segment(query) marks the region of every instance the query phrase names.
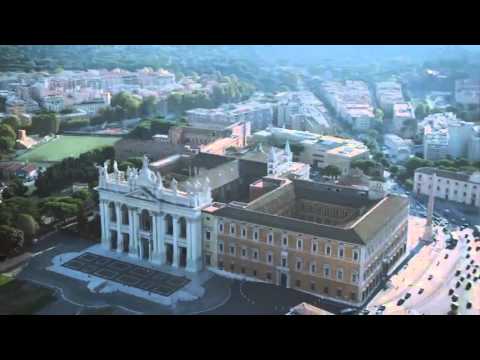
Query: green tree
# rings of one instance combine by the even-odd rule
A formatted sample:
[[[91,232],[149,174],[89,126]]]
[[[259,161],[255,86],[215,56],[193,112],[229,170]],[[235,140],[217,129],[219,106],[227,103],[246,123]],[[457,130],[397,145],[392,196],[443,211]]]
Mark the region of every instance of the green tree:
[[[27,241],[31,241],[39,230],[39,225],[36,221],[31,215],[27,214],[19,214],[17,218],[16,219],[15,224],[16,228],[17,228],[23,231],[24,235],[24,239]]]
[[[12,139],[8,137],[0,137],[0,155],[3,151],[3,153],[11,152],[13,149],[15,145],[15,140]]]
[[[13,115],[11,115],[5,118],[4,119],[2,123],[8,125],[15,131],[16,131],[21,127],[22,123],[18,117],[19,116]]]
[[[419,103],[415,109],[415,117],[420,120],[425,118],[430,112],[428,105],[424,103]]]
[[[323,169],[322,170],[322,174],[325,176],[332,178],[336,178],[342,174],[341,170],[336,166],[334,165],[329,165]]]
[[[0,225],[0,253],[5,255],[9,255],[13,253],[17,249],[21,248],[24,243],[24,235],[22,231],[18,229],[5,225]]]
[[[55,113],[49,112],[51,113],[43,113],[32,117],[32,131],[42,136],[52,134],[57,134],[59,130],[60,124],[60,120]]]

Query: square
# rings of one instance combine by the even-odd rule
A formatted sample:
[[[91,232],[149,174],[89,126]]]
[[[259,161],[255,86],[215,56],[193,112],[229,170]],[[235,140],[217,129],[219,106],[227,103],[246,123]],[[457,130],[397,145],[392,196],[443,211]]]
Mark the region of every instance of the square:
[[[114,279],[117,275],[118,277],[119,273],[113,270],[112,270],[104,268],[95,272],[94,275],[96,275],[109,280]]]
[[[103,266],[111,262],[113,260],[105,257],[99,257],[94,263],[97,265]]]
[[[68,262],[63,264],[62,266],[75,270],[78,270],[82,268],[85,264],[83,262],[73,259],[75,260],[68,261]]]
[[[116,279],[116,281],[120,283],[128,286],[132,286],[135,285],[141,281],[141,279],[137,277],[126,274],[123,274]]]
[[[88,264],[84,266],[81,271],[88,274],[92,274],[98,270],[100,268],[97,266],[92,264]]]
[[[90,253],[85,253],[75,259],[80,260],[81,260],[85,262],[92,262],[96,260],[100,256]]]
[[[110,269],[112,269],[118,271],[123,272],[126,270],[130,269],[134,266],[132,265],[124,262],[118,261],[113,261],[106,266]]]

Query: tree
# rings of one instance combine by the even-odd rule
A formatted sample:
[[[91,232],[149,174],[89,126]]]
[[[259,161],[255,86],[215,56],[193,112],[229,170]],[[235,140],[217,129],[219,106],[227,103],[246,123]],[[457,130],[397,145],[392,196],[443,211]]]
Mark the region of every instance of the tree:
[[[17,228],[23,231],[25,240],[30,241],[31,241],[39,229],[39,225],[38,224],[32,216],[28,214],[19,214],[15,222],[16,228]]]
[[[415,110],[415,117],[418,119],[423,119],[430,113],[428,105],[424,103],[419,103],[421,104],[418,104]]]
[[[2,123],[8,125],[15,131],[16,131],[20,128],[22,123],[19,118],[15,115],[11,115],[5,118],[4,119]]]
[[[154,96],[148,96],[143,99],[143,100],[139,107],[139,114],[140,116],[144,116],[146,117],[155,114],[158,101],[157,100]]]
[[[79,210],[79,204],[77,203],[67,201],[63,198],[48,198],[41,206],[42,211],[45,215],[53,217],[56,221],[64,221],[68,218],[77,215]]]
[[[60,121],[56,114],[57,113],[48,112],[50,113],[43,113],[32,117],[32,131],[42,136],[52,134],[57,134],[59,130],[60,125]]]
[[[414,156],[407,161],[405,165],[406,171],[405,177],[409,178],[413,177],[415,170],[421,167],[428,167],[432,166],[432,162],[424,159],[419,158]]]
[[[16,138],[16,134],[14,130],[10,125],[6,124],[1,124],[0,127],[0,137],[4,137],[9,138],[15,140]]]
[[[334,165],[329,165],[322,170],[322,174],[328,177],[332,178],[336,178],[342,174],[341,170],[336,166]]]
[[[24,243],[24,235],[22,231],[18,229],[5,225],[0,225],[0,253],[7,255],[7,256],[11,254],[16,250],[22,247]]]
[[[8,137],[0,137],[0,153],[3,152],[5,153],[10,152],[12,151],[15,145],[15,140],[12,139]]]

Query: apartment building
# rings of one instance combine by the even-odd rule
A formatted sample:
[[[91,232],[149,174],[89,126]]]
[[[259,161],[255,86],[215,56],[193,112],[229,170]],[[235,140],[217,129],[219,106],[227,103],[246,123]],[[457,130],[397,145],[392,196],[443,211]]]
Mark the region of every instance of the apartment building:
[[[394,110],[394,105],[398,103],[403,103],[404,99],[402,91],[402,87],[400,83],[392,81],[387,81],[383,82],[380,82],[375,85],[376,98],[381,109],[386,113],[392,114]]]
[[[455,172],[428,167],[416,169],[414,180],[414,192],[418,195],[424,195],[429,196],[433,190],[434,196],[446,200],[461,203],[472,206],[480,207],[480,172],[468,173]],[[436,174],[436,184],[433,183],[433,174]]]
[[[267,144],[272,142],[278,145],[282,145],[289,141],[290,145],[297,147],[299,150],[295,156],[298,161],[320,168],[324,168],[329,165],[333,165],[339,168],[343,174],[348,173],[351,163],[356,160],[365,160],[369,158],[369,149],[362,143],[351,139],[325,135],[321,135],[308,132],[278,128],[270,128],[270,129],[257,132],[253,134],[252,139],[253,143],[263,143]]]
[[[390,155],[392,160],[396,162],[403,162],[407,161],[410,157],[411,153],[410,147],[406,141],[398,136],[394,134],[386,134],[384,137],[384,141],[385,145],[389,150]]]
[[[269,190],[247,203],[213,203],[202,210],[204,262],[210,268],[233,276],[250,278],[306,292],[327,299],[356,306],[362,305],[381,285],[387,274],[405,254],[408,222],[408,198],[385,194],[377,189],[373,182],[369,191],[328,184],[324,184],[303,180],[290,180],[264,176],[263,181]]]
[[[415,137],[417,130],[417,123],[413,106],[410,103],[404,102],[393,104],[393,114],[391,127],[392,133],[393,133],[403,138],[411,138]]]
[[[467,106],[473,105],[474,106],[480,106],[480,81],[471,79],[462,79],[455,81],[455,102],[460,105]]]

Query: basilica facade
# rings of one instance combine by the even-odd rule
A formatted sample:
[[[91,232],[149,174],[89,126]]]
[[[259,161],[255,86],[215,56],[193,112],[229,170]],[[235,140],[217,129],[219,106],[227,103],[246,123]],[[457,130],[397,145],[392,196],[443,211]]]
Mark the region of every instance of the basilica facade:
[[[202,183],[193,184],[185,191],[180,191],[174,178],[166,188],[160,173],[150,170],[148,158],[144,157],[142,169],[138,170],[129,168],[125,171],[119,171],[116,162],[113,163],[113,171],[109,173],[109,162],[97,167],[99,171],[99,184],[96,189],[99,195],[101,222],[101,242],[103,247],[108,250],[113,251],[160,265],[166,264],[192,272],[197,272],[202,269],[201,218],[201,209],[212,202],[211,191],[208,178]]]

